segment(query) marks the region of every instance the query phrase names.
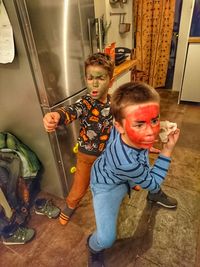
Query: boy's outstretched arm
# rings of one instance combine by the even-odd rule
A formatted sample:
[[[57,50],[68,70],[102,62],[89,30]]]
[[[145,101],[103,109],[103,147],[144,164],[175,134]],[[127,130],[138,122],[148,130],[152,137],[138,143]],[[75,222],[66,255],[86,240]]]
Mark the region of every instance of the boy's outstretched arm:
[[[60,118],[60,114],[57,112],[50,112],[46,114],[45,115],[43,119],[43,123],[46,131],[49,132],[55,131],[56,128],[59,122]]]

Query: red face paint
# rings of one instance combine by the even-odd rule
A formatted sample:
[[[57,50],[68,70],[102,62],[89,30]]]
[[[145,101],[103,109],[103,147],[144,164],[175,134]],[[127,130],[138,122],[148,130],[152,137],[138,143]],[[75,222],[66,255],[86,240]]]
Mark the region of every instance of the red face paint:
[[[132,144],[139,148],[145,148],[147,149],[151,147],[155,141],[160,129],[159,110],[159,105],[157,104],[151,104],[147,103],[149,104],[144,104],[134,107],[136,108],[131,110],[133,111],[127,110],[127,115],[125,121],[125,131],[128,137]]]

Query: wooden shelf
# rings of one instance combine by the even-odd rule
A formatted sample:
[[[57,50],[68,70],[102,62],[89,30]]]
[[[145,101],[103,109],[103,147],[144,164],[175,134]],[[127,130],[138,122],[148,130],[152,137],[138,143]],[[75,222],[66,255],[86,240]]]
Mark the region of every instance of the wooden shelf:
[[[200,43],[200,37],[191,37],[188,39],[188,43]]]
[[[126,61],[119,65],[115,67],[114,72],[113,78],[115,79],[116,78],[122,74],[122,73],[132,69],[136,66],[137,62],[137,60],[126,60]]]

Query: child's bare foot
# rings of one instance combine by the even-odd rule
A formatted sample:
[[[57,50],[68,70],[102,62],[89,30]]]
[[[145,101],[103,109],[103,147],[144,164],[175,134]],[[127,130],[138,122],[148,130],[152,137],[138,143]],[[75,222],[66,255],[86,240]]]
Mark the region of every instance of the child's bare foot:
[[[137,185],[132,188],[132,189],[136,191],[140,191],[141,189],[142,188],[138,185]]]

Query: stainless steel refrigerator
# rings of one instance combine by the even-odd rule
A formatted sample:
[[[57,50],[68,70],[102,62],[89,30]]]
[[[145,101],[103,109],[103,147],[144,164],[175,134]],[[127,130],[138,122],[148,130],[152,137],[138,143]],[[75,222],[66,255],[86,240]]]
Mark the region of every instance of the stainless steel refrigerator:
[[[87,56],[93,52],[97,51],[97,36],[95,28],[97,27],[94,11],[94,0],[3,0],[4,4],[13,28],[16,52],[14,62],[7,64],[0,64],[0,113],[4,115],[0,119],[0,131],[9,131],[16,135],[34,150],[39,157],[44,167],[42,179],[42,188],[46,191],[58,196],[64,197],[70,189],[75,169],[76,153],[76,142],[79,131],[79,125],[77,121],[68,126],[62,126],[57,129],[55,133],[46,133],[43,127],[42,120],[44,114],[62,105],[67,105],[73,103],[87,92],[84,80],[84,61]]]

